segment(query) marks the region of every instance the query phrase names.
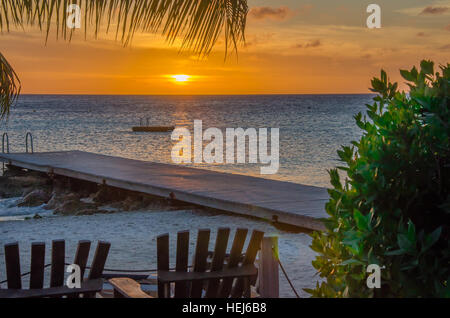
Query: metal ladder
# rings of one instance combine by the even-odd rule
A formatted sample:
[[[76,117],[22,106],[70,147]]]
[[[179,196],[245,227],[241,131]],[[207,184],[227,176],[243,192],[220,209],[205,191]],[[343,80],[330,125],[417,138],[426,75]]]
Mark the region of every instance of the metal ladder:
[[[33,137],[31,133],[32,132],[27,132],[25,139],[26,149],[26,153],[34,154],[34,146]],[[7,132],[5,132],[2,137],[2,153],[10,153],[9,142],[9,136]]]
[[[32,132],[27,132],[25,139],[26,149],[26,153],[33,154],[34,154],[34,146],[33,137],[31,133]],[[4,132],[2,138],[2,153],[6,153],[8,154],[10,153],[9,140],[9,136],[7,132]],[[6,163],[2,162],[2,166],[3,174],[5,171],[5,164]]]

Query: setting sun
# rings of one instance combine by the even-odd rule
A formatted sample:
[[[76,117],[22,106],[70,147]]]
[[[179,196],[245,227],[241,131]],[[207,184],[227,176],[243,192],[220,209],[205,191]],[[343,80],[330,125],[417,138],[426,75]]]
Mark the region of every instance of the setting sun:
[[[189,75],[185,75],[181,74],[179,75],[173,75],[172,78],[177,82],[185,82],[189,81],[190,77]]]

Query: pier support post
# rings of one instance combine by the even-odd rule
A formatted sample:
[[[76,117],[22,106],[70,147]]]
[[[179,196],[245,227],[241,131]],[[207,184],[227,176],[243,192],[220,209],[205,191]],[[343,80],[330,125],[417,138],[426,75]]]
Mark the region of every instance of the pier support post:
[[[258,270],[259,280],[259,294],[264,298],[279,298],[279,275],[278,252],[278,237],[272,236],[270,237],[264,237],[262,243],[260,255],[259,272]]]

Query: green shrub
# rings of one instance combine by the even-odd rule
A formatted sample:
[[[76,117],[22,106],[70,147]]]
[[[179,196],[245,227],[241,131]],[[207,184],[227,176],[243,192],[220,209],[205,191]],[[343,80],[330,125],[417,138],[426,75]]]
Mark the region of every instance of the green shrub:
[[[319,254],[312,263],[324,279],[316,288],[306,290],[314,297],[449,297],[450,261],[450,105],[450,64],[440,67],[440,73],[434,74],[434,63],[430,61],[421,61],[420,72],[414,67],[411,71],[401,71],[401,75],[409,82],[409,94],[397,91],[397,84],[390,83],[385,72],[381,71],[381,79],[373,78],[372,91],[377,93],[373,105],[367,105],[367,117],[360,113],[355,116],[356,123],[363,131],[363,136],[351,146],[343,146],[338,155],[346,165],[329,171],[332,187],[329,191],[330,199],[326,206],[329,218],[325,219],[326,231],[313,233],[312,249]],[[368,274],[366,270],[369,263],[385,267],[381,272],[381,288],[369,289],[366,284]],[[346,172],[345,182],[341,182],[338,170]]]

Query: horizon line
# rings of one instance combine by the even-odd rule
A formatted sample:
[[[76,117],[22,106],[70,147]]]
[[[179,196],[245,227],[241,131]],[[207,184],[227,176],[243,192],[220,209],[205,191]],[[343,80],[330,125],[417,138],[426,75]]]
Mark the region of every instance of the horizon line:
[[[295,96],[320,95],[377,95],[374,93],[368,92],[366,93],[265,93],[257,94],[259,93],[237,94],[98,94],[82,93],[78,94],[74,93],[21,93],[19,96],[37,96],[175,96],[173,97],[180,96]]]

